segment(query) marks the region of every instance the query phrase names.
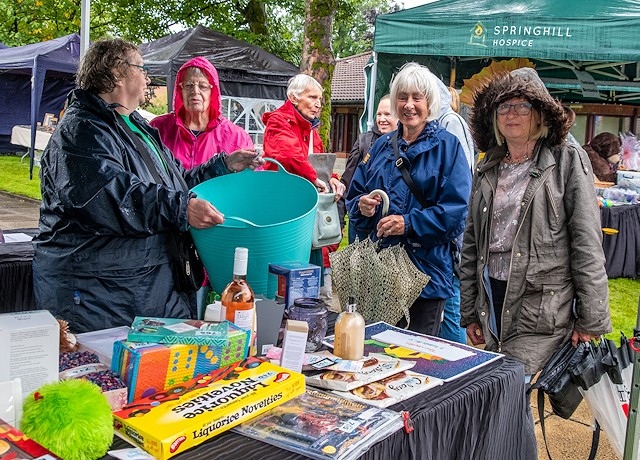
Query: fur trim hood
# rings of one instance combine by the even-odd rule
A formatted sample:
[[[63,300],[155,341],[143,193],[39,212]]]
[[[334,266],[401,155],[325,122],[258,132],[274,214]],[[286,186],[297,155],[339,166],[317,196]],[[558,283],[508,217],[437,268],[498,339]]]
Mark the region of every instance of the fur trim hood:
[[[498,104],[515,97],[521,97],[526,99],[538,110],[544,115],[544,122],[549,131],[546,142],[550,146],[559,145],[564,139],[570,128],[566,114],[560,102],[550,95],[548,91],[534,70],[529,68],[521,68],[510,73],[500,74],[485,82],[483,86],[474,93],[474,104],[470,119],[470,125],[474,141],[478,149],[485,152],[497,145],[494,133],[493,116]]]

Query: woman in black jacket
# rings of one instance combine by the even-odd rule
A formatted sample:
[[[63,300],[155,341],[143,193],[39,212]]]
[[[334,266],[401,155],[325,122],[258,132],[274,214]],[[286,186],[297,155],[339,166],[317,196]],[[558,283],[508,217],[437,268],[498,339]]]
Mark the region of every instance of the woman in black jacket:
[[[50,310],[53,314],[68,321],[72,332],[83,332],[131,324],[135,316],[189,318],[191,313],[188,295],[175,289],[168,246],[173,234],[189,227],[206,228],[223,222],[223,217],[211,203],[197,198],[189,189],[204,180],[264,163],[253,151],[239,150],[230,155],[222,154],[187,172],[162,143],[158,134],[134,109],[144,101],[149,79],[140,53],[134,44],[118,39],[95,42],[83,59],[76,79],[78,88],[70,94],[68,108],[43,154],[41,164],[42,207],[33,263],[34,285],[37,308]],[[133,136],[138,137],[144,150],[139,150]]]

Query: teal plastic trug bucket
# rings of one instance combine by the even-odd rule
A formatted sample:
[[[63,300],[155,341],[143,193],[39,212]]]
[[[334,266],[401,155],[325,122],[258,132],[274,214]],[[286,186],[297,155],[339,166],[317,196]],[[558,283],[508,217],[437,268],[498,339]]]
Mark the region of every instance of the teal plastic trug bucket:
[[[289,173],[277,162],[270,160],[278,165],[278,171],[265,170],[255,171],[247,169],[239,173],[229,174],[206,181],[193,188],[198,197],[212,203],[225,217],[224,223],[205,229],[191,229],[191,233],[214,290],[219,294],[232,279],[235,247],[248,247],[248,258],[247,279],[254,292],[273,299],[277,288],[275,277],[269,277],[268,264],[295,261],[305,262],[309,261],[318,197],[318,193],[314,185],[306,179]]]

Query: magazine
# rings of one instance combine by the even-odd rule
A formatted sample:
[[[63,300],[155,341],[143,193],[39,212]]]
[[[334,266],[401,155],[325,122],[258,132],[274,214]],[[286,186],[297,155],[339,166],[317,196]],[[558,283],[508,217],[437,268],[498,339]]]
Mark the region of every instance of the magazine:
[[[338,365],[333,365],[318,371],[304,371],[305,379],[306,383],[316,387],[342,391],[348,391],[361,386],[401,372],[414,366],[416,362],[396,359],[384,354],[378,354],[372,353],[361,360],[362,366],[358,371],[343,371],[339,370]]]
[[[430,377],[407,370],[390,376],[378,381],[372,382],[346,392],[340,391],[333,392],[348,399],[352,399],[380,407],[387,407],[409,398],[425,391],[429,389],[444,384],[442,380],[432,377]]]
[[[335,394],[325,392],[321,390],[307,389],[305,393],[255,418],[236,426],[233,430],[243,435],[316,459],[352,460],[363,454],[374,444],[403,427],[402,414],[397,412],[350,400]]]
[[[424,375],[437,378],[447,382],[455,379],[489,363],[502,358],[503,355],[442,339],[395,327],[383,322],[377,322],[365,326],[365,338],[364,351],[365,355],[373,353],[385,354],[400,359],[414,361],[416,365],[410,370]],[[332,348],[334,336],[328,336],[323,343]]]

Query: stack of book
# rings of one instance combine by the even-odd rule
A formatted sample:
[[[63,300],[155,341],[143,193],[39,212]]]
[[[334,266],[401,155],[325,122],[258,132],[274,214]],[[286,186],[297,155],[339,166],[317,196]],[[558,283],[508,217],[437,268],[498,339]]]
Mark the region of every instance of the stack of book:
[[[465,345],[395,327],[383,322],[377,322],[365,327],[364,359],[361,370],[354,372],[337,371],[334,367],[305,373],[305,378],[308,385],[331,389],[341,396],[365,402],[380,407],[387,407],[434,387],[453,380],[493,361],[500,359],[502,355],[478,349]],[[325,344],[333,348],[333,336],[325,338]]]

